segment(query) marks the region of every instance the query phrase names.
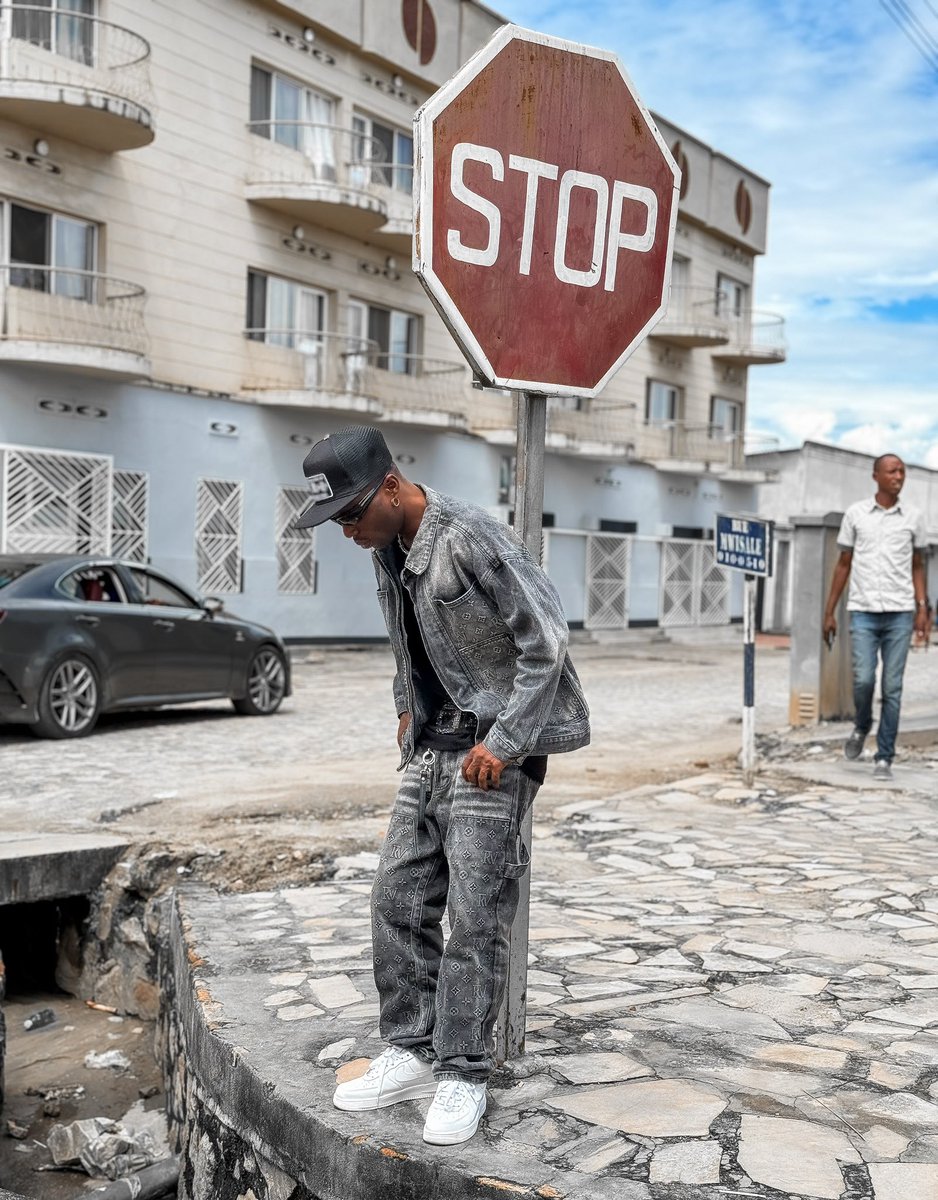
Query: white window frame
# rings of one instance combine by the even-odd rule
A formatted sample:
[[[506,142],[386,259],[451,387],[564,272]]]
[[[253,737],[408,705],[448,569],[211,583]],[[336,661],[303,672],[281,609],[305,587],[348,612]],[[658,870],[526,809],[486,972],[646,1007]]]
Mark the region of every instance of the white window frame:
[[[712,436],[723,436],[730,439],[742,432],[743,422],[743,406],[741,401],[713,394],[711,398],[710,427]],[[734,413],[733,422],[729,425],[720,416]]]
[[[86,12],[79,8],[70,7],[69,0],[50,0],[48,8],[41,12],[32,7],[37,0],[12,0],[10,7],[12,36],[18,40],[26,41],[61,57],[92,67],[98,62],[98,0],[89,0],[87,7],[91,10]],[[90,31],[90,37],[87,42],[81,37],[77,43],[67,35],[63,37],[61,22],[65,22],[76,21],[76,28],[83,32]],[[40,21],[48,21],[48,38],[35,31]],[[63,42],[79,49],[79,55],[62,49]],[[16,31],[18,24],[24,32]]]
[[[252,306],[250,293],[252,276],[264,280],[264,322],[262,327],[247,326],[246,334],[251,339],[296,350],[306,353],[317,354],[321,352],[328,319],[328,293],[304,283],[271,273],[250,268],[248,274],[248,315],[250,320]],[[277,290],[282,288],[288,311],[286,321],[276,321],[275,298]],[[310,321],[304,319],[304,307],[314,319]]]
[[[355,157],[357,161],[356,169],[361,180],[370,176],[370,182],[411,194],[413,189],[414,144],[412,134],[400,127],[359,112],[354,112],[352,116],[352,128],[359,150]],[[368,147],[376,141],[382,141],[375,133],[376,126],[390,135],[392,155],[391,161],[387,163],[371,163],[372,155]]]
[[[749,306],[749,285],[731,276],[718,272],[717,279],[716,312],[718,316],[738,318],[745,316]]]
[[[38,205],[11,198],[3,201],[3,221],[4,263],[9,264],[9,285],[62,296],[93,303],[96,297],[95,278],[97,271],[100,238],[98,224],[90,221]],[[44,263],[13,262],[12,232],[14,207],[40,215],[48,219]],[[85,260],[88,266],[79,268],[62,265],[57,260],[63,232],[68,225],[82,228],[88,238]]]
[[[646,381],[645,421],[648,426],[667,427],[682,418],[684,394],[682,387],[668,382],[648,377]],[[665,414],[659,411],[661,407],[667,410]],[[659,401],[664,402],[662,407]]]

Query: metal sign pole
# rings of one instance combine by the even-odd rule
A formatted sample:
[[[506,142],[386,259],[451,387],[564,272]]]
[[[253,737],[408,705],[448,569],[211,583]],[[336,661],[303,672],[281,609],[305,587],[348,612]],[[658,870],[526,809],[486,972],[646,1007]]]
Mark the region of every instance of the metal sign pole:
[[[535,560],[540,563],[543,516],[544,467],[546,425],[546,396],[518,391],[515,485],[514,527]],[[523,1054],[525,1033],[530,886],[531,866],[519,882],[519,897],[517,913],[510,935],[506,990],[497,1020],[496,1055],[499,1062]],[[531,846],[533,817],[530,810],[522,826],[521,835],[525,845]]]
[[[743,707],[742,714],[742,751],[741,760],[745,784],[750,787],[753,782],[755,766],[755,710],[754,706],[756,577],[748,572],[744,577],[744,627],[743,631],[744,655]]]

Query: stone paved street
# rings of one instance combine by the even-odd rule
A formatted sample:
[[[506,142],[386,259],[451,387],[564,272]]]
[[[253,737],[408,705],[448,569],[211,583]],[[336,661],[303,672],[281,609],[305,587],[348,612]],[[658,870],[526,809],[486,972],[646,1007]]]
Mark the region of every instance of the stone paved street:
[[[923,754],[916,772],[922,790],[874,790],[866,767],[853,767],[858,789],[806,783],[781,768],[750,791],[733,774],[705,773],[666,786],[644,786],[601,801],[570,803],[537,824],[532,900],[527,1053],[498,1079],[481,1137],[457,1159],[462,1168],[509,1180],[529,1194],[548,1186],[564,1197],[822,1197],[828,1200],[932,1200],[938,1193],[938,760]],[[343,871],[345,882],[189,904],[194,942],[207,962],[214,1017],[239,1046],[277,1046],[275,1055],[250,1060],[263,1077],[300,1082],[296,1103],[315,1120],[405,1154],[454,1155],[419,1142],[424,1102],[366,1118],[331,1112],[327,1100],[334,1078],[356,1074],[377,1050],[367,904],[371,863],[366,855]],[[244,955],[267,982],[262,1002],[237,965]]]
[[[297,672],[297,694],[272,721],[235,721],[218,708],[115,719],[93,738],[67,746],[34,741],[20,730],[0,730],[0,830],[8,839],[41,829],[75,839],[107,833],[140,843],[201,841],[228,854],[221,895],[199,887],[182,898],[200,964],[193,984],[212,1013],[209,1036],[227,1041],[269,1092],[285,1096],[315,1136],[440,1163],[470,1178],[508,1181],[518,1194],[605,1200],[693,1200],[742,1195],[774,1200],[936,1200],[938,1196],[938,749],[933,654],[911,656],[895,783],[875,786],[869,760],[845,764],[840,752],[844,728],[787,732],[787,654],[759,651],[761,768],[753,789],[744,788],[732,760],[738,742],[739,646],[646,645],[584,646],[577,655],[596,717],[596,743],[585,753],[557,760],[536,809],[526,1054],[497,1077],[481,1134],[464,1148],[429,1148],[421,1141],[422,1101],[370,1116],[337,1113],[328,1101],[336,1078],[358,1073],[378,1048],[367,911],[370,882],[394,784],[395,756],[387,735],[387,653],[318,651]],[[303,871],[286,872],[287,888],[233,878],[237,849],[263,832],[280,846],[308,846],[331,836],[338,851],[326,881],[302,887]]]

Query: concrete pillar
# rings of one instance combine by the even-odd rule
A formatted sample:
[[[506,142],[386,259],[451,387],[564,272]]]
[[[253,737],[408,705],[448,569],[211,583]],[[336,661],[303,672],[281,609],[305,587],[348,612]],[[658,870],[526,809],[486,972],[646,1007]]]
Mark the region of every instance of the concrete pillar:
[[[836,609],[837,633],[832,650],[828,649],[822,637],[823,613],[833,570],[840,551],[835,542],[843,514],[833,512],[823,515],[806,515],[793,517],[792,554],[793,588],[791,638],[789,722],[793,726],[814,724],[823,719],[844,720],[852,718],[854,712],[849,628],[846,607],[847,587]]]

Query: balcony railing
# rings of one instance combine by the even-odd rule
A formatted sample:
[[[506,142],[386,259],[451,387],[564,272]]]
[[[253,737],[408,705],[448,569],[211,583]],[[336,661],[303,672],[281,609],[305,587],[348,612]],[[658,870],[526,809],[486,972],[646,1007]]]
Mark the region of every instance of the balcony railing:
[[[109,363],[94,352],[109,352],[144,359],[147,353],[147,338],[144,320],[145,290],[137,284],[90,271],[26,264],[5,264],[0,267],[0,356],[9,359],[21,357],[30,361],[84,362],[87,366],[107,369]],[[17,353],[16,343],[38,346],[40,350]],[[75,347],[75,353],[62,352],[64,347]]]
[[[0,9],[0,115],[25,120],[40,128],[101,149],[124,149],[146,144],[154,137],[151,122],[152,94],[149,73],[150,44],[135,32],[92,15],[35,5],[3,3]]]
[[[255,328],[246,330],[249,366],[243,384],[245,391],[270,395],[278,393],[293,403],[307,403],[313,406],[364,411],[389,419],[464,426],[467,409],[474,402],[469,367],[464,363],[384,350],[372,341],[334,333]]]
[[[671,288],[667,312],[652,332],[651,336],[685,347],[715,346],[725,344],[728,339],[725,319],[720,315],[721,293],[714,288],[675,285]]]
[[[722,318],[727,333],[726,344],[719,347],[714,351],[714,358],[731,364],[750,365],[777,363],[783,362],[787,355],[785,336],[785,322],[782,316],[760,310],[744,310],[738,313],[729,314]]]
[[[377,181],[395,168],[386,162],[385,148],[377,140],[336,125],[302,121],[253,121],[247,126],[252,135],[252,160],[247,179],[247,194],[249,199],[297,216],[316,220],[342,232],[361,233],[380,227],[388,218],[388,205],[383,194],[387,188]]]

